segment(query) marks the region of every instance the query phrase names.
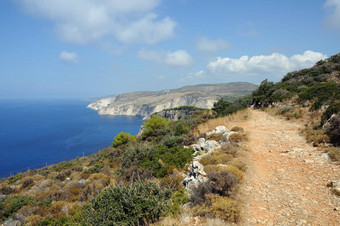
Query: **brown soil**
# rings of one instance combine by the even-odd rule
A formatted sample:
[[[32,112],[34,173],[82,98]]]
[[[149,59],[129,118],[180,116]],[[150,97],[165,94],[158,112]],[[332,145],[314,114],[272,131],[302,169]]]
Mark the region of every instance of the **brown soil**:
[[[229,123],[228,128],[234,125],[243,127],[248,134],[249,139],[248,144],[249,153],[248,151],[244,157],[244,161],[248,164],[248,169],[244,183],[240,189],[239,197],[243,205],[243,221],[239,224],[244,225],[340,225],[340,199],[332,193],[330,189],[326,186],[328,182],[340,179],[340,166],[333,163],[320,151],[311,145],[306,143],[305,138],[299,134],[299,129],[303,128],[303,123],[288,121],[259,110],[251,110],[249,120],[233,123]]]

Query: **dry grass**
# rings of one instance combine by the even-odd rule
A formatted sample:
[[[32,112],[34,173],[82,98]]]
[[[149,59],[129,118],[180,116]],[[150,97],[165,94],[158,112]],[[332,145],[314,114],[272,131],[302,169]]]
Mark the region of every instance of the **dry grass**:
[[[317,130],[309,128],[306,128],[303,132],[303,133],[305,136],[308,143],[313,143],[314,146],[319,146],[322,144],[331,142],[330,141],[330,139],[328,135],[323,132],[325,131],[321,130]]]
[[[210,154],[208,154],[206,155],[201,158],[200,163],[204,165],[219,164],[226,164],[233,159],[233,155],[224,153],[222,152],[214,152]]]
[[[238,143],[239,142],[244,141],[242,140],[246,139],[246,136],[242,136],[244,135],[238,132],[234,133],[229,136],[229,141]]]
[[[197,130],[198,132],[198,134],[203,133],[214,130],[217,126],[222,126],[231,127],[231,124],[233,124],[236,122],[245,121],[243,120],[248,120],[250,116],[250,110],[248,109],[244,109],[246,110],[239,111],[233,114],[227,116],[214,119],[212,119],[203,124],[199,125]]]
[[[329,155],[332,160],[335,161],[340,161],[340,148],[336,147],[334,147],[326,149],[326,151]]]
[[[239,221],[241,216],[241,212],[239,207],[235,201],[228,197],[224,197],[214,194],[207,194],[206,196],[207,200],[201,205],[196,206],[193,211],[195,215],[204,216],[212,216],[215,218],[219,218],[229,222],[235,222],[235,223]]]
[[[205,164],[204,169],[207,174],[213,172],[221,172],[222,170],[226,170],[227,166],[215,165],[206,165]]]

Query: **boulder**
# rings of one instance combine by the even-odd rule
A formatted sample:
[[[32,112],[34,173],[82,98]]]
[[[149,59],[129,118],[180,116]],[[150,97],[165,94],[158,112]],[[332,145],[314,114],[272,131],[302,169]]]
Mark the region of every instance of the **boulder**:
[[[206,180],[206,173],[202,164],[197,161],[194,160],[192,164],[188,167],[188,172],[189,172],[186,178],[184,178],[183,183],[189,193],[192,188],[198,186],[198,185]]]
[[[222,147],[221,146],[217,141],[213,140],[207,140],[204,145],[203,148],[207,153],[210,152],[214,151],[214,149]]]
[[[214,130],[206,133],[207,136],[209,136],[213,134],[223,134],[229,131],[225,126],[217,126]]]
[[[337,146],[339,146],[340,144],[340,114],[333,114],[323,126],[323,128],[326,134],[329,135],[331,142],[332,143]]]
[[[201,148],[203,148],[205,144],[205,139],[203,138],[199,138],[199,144]]]

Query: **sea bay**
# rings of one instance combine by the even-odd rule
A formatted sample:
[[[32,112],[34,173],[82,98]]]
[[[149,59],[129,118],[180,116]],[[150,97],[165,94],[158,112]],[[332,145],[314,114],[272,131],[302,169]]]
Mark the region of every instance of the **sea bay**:
[[[112,117],[104,116],[99,116],[96,111],[86,108],[89,102],[83,101],[59,100],[0,100],[0,178],[8,176],[31,169],[39,168],[44,166],[66,160],[70,160],[85,155],[89,155],[112,144],[113,138],[121,131],[128,132],[136,135],[142,123],[142,119],[138,117],[132,117],[116,116]]]

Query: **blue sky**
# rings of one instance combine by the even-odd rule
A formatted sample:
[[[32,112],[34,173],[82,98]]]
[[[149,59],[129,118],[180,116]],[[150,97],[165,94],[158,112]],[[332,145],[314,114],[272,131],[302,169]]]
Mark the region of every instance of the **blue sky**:
[[[0,99],[50,98],[57,99],[80,99],[104,96],[125,92],[141,90],[161,90],[196,84],[247,81],[259,84],[265,78],[274,81],[280,80],[287,72],[312,66],[316,61],[338,53],[340,49],[340,0],[312,0],[304,1],[288,0],[282,1],[262,0],[115,0],[1,0],[0,5]]]

